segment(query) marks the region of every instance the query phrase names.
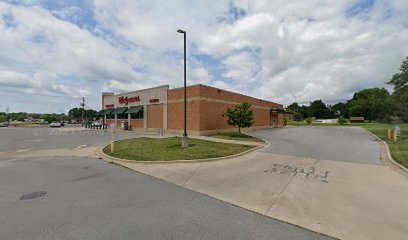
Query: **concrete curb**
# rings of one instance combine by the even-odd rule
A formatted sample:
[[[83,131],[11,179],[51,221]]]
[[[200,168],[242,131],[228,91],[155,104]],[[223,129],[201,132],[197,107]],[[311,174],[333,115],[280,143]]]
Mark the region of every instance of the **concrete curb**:
[[[359,127],[362,129],[366,132],[372,136],[380,142],[381,142],[383,146],[382,151],[382,156],[386,156],[387,163],[391,163],[405,174],[408,174],[408,169],[403,166],[397,162],[393,159],[391,154],[389,148],[388,144],[376,135],[366,129],[362,127]]]
[[[158,161],[145,161],[131,160],[118,158],[110,156],[104,153],[103,150],[106,147],[110,145],[110,144],[107,145],[103,147],[97,149],[95,153],[98,156],[100,156],[105,159],[110,160],[113,162],[117,161],[118,162],[131,163],[152,164],[173,163],[190,163],[203,162],[216,161],[229,159],[239,157],[248,154],[252,152],[266,147],[270,145],[269,143],[261,145],[260,145],[246,151],[233,155],[223,157],[213,158],[202,159],[186,160],[180,160]]]

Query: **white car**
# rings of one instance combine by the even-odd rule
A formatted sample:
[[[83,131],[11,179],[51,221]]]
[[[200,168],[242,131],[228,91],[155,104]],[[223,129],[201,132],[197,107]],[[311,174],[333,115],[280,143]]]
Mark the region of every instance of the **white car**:
[[[100,121],[94,121],[91,125],[95,127],[97,127],[102,126],[102,122]]]
[[[54,121],[50,124],[50,127],[58,127],[58,128],[62,126],[62,124],[60,122]]]

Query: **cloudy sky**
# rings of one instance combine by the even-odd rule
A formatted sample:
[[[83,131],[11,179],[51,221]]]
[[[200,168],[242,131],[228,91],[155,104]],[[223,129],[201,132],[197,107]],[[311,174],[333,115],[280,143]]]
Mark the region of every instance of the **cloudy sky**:
[[[101,91],[123,92],[167,84],[171,87],[180,87],[183,82],[183,37],[176,31],[179,27],[187,31],[188,43],[188,84],[202,83],[286,104],[293,102],[306,103],[317,98],[332,103],[349,99],[355,91],[370,87],[385,87],[384,83],[396,72],[401,62],[408,54],[408,0],[228,0],[126,0],[65,1],[55,0],[2,0],[0,4],[0,112],[8,106],[13,111],[44,112],[64,112],[79,105],[81,97],[86,97],[87,108],[99,109]]]

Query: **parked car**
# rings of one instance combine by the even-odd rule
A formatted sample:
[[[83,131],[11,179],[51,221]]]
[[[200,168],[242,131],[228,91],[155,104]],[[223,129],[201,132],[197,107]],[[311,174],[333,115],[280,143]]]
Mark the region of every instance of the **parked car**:
[[[54,121],[50,124],[50,127],[58,127],[58,128],[62,126],[60,122]]]
[[[102,122],[100,121],[95,121],[93,122],[92,122],[91,126],[97,127],[102,126]]]
[[[0,127],[8,127],[8,123],[6,122],[2,122],[4,123],[0,123]]]

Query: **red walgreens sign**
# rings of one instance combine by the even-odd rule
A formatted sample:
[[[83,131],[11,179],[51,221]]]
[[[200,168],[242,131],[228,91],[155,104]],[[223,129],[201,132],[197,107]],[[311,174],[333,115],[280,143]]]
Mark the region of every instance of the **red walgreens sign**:
[[[157,99],[150,99],[149,102],[152,103],[157,103],[161,100]]]
[[[136,102],[140,101],[140,97],[139,96],[135,97],[130,97],[132,98],[122,96],[120,97],[119,98],[119,104],[123,104],[128,105],[128,103]]]
[[[107,108],[113,108],[114,106],[114,104],[108,104],[104,106]]]

